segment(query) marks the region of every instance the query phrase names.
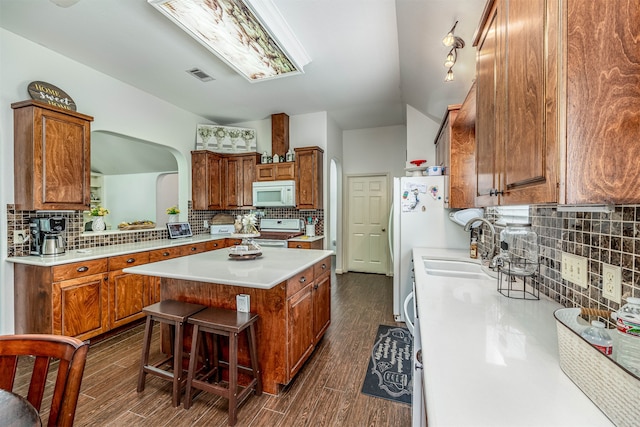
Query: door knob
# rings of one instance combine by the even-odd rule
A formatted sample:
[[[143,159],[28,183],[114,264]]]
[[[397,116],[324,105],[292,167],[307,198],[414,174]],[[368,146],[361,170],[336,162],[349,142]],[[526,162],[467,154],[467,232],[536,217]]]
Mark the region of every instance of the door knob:
[[[384,228],[382,228],[382,232],[386,232],[386,229]]]

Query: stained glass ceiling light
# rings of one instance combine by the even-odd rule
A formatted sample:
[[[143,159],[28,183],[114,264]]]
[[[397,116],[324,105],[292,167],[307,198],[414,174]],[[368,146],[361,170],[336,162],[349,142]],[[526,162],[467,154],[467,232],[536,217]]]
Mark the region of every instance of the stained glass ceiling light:
[[[311,61],[307,54],[278,10],[271,0],[148,0],[149,3],[239,73],[252,82],[303,73],[303,67]]]

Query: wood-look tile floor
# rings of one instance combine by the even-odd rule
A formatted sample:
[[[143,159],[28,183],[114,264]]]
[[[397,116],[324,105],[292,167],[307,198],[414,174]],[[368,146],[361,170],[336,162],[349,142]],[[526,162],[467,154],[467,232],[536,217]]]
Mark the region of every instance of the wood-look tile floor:
[[[334,276],[332,292],[332,323],[319,345],[298,375],[278,396],[264,394],[258,397],[251,395],[239,409],[237,426],[411,426],[411,408],[407,405],[365,395],[360,392],[366,370],[373,341],[379,324],[395,325],[392,313],[392,279],[381,275],[349,273]],[[171,407],[170,383],[148,375],[145,391],[136,393],[137,377],[140,358],[143,329],[141,325],[91,346],[88,357],[75,419],[75,426],[227,426],[227,400],[204,393],[195,396],[191,409]],[[152,347],[159,348],[157,332]],[[46,413],[42,423],[46,426]]]

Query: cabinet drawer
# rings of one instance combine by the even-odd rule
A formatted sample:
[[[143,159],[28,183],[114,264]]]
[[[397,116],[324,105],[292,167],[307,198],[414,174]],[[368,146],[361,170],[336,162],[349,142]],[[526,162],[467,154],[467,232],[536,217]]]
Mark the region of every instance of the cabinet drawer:
[[[183,256],[195,254],[207,251],[206,243],[202,242],[203,243],[199,243],[186,245],[181,246],[181,252]]]
[[[308,249],[311,249],[312,245],[312,243],[311,242],[291,241],[289,242],[288,243],[288,248]]]
[[[287,297],[291,296],[309,284],[313,281],[313,266],[301,272],[291,278],[287,280]]]
[[[224,248],[226,244],[225,243],[226,239],[218,239],[220,240],[216,240],[208,242],[207,243],[207,250],[215,250],[219,249]]]
[[[94,274],[102,273],[107,271],[107,258],[92,260],[56,266],[53,267],[53,281],[55,282],[82,277]]]
[[[110,271],[114,271],[128,267],[149,263],[149,252],[142,252],[140,253],[136,253],[123,255],[119,256],[111,257],[110,256],[108,265]]]
[[[149,252],[149,262],[155,262],[182,256],[182,251],[181,247],[170,247],[161,249],[154,250]]]
[[[314,268],[314,278],[317,278],[331,269],[331,261],[330,257],[326,257],[326,258],[315,264],[313,268]]]

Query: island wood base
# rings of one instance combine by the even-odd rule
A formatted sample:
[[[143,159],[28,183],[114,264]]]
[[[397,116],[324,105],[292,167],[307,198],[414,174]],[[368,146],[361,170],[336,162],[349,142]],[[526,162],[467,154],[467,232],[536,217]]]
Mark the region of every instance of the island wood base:
[[[262,374],[263,390],[267,393],[277,395],[280,391],[281,386],[289,383],[306,361],[330,324],[330,301],[331,289],[330,258],[326,258],[313,266],[270,289],[263,289],[208,283],[178,279],[162,278],[160,288],[161,299],[171,299],[232,310],[236,310],[236,294],[250,294],[250,311],[260,316],[256,326],[259,365]],[[244,365],[249,363],[246,338],[241,338],[239,342],[238,363]],[[185,333],[185,345],[190,348],[190,331]]]

